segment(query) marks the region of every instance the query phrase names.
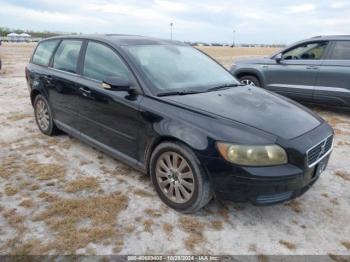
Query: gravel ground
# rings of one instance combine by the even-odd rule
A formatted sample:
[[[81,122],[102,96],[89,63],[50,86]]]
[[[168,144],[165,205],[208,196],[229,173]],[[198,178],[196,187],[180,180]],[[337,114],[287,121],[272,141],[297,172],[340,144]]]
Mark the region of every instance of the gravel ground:
[[[23,55],[18,61],[3,61],[8,70],[0,73],[0,254],[194,254],[327,254],[350,255],[350,190],[350,113],[326,109],[312,108],[333,125],[336,133],[334,150],[328,167],[317,182],[305,195],[291,202],[267,207],[256,207],[248,204],[221,203],[213,201],[203,210],[194,215],[183,215],[175,212],[161,203],[151,185],[149,178],[116,160],[64,134],[52,138],[42,135],[36,127],[25,81],[21,70],[27,58]]]

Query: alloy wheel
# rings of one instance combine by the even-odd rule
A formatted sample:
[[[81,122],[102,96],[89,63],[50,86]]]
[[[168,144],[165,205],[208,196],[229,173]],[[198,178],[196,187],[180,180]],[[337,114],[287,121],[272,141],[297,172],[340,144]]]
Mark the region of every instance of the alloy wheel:
[[[176,203],[184,203],[190,200],[194,192],[195,188],[195,181],[193,172],[189,164],[186,159],[179,154],[175,152],[166,152],[159,156],[156,165],[156,179],[159,186],[164,195],[170,200]]]
[[[38,124],[43,131],[47,131],[49,129],[50,121],[50,117],[48,107],[44,101],[43,100],[39,100],[36,104],[36,116]]]
[[[248,79],[244,79],[240,81],[242,82],[241,83],[245,85],[248,85],[255,86],[255,83],[252,81]]]

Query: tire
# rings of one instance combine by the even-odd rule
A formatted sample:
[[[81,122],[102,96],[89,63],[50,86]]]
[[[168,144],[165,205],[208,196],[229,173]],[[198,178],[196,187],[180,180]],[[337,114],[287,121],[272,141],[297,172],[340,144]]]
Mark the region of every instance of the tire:
[[[210,183],[207,174],[201,166],[197,158],[190,148],[180,143],[166,142],[156,147],[152,154],[150,161],[150,173],[152,182],[159,196],[164,203],[177,211],[184,213],[194,213],[206,205],[212,199],[212,193]],[[168,159],[174,165],[169,165]],[[175,166],[173,171],[170,169]],[[172,184],[173,186],[173,190],[171,190]]]
[[[38,127],[41,132],[46,135],[51,136],[55,135],[56,134],[60,132],[53,121],[53,116],[52,111],[49,104],[47,100],[44,96],[40,95],[37,95],[34,100],[34,109],[35,119]]]
[[[255,76],[247,75],[245,76],[243,76],[239,78],[239,81],[243,84],[250,85],[254,86],[261,87],[261,85],[259,81]]]

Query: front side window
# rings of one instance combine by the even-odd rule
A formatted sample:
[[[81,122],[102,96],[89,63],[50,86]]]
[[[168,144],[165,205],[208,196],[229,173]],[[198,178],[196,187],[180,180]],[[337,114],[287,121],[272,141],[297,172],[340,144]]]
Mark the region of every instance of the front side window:
[[[93,42],[89,42],[87,47],[84,64],[83,75],[89,78],[97,80],[102,81],[106,79],[106,77],[113,77],[122,76],[129,79],[129,71],[119,56],[110,48],[102,44],[97,43]]]
[[[350,60],[350,41],[337,41],[334,46],[334,48],[331,55],[330,55],[329,59],[334,60]]]
[[[124,46],[127,50],[151,83],[158,90],[169,92],[170,91],[191,90],[198,91],[205,90],[213,86],[226,85],[232,84],[237,85],[238,81],[228,72],[209,57],[194,48],[188,46],[166,45],[137,45],[133,46]]]
[[[302,45],[299,46],[290,50],[283,54],[282,58],[285,60],[320,60],[322,57],[325,51],[328,44],[327,42],[317,42],[315,43],[310,43]]]
[[[33,56],[32,62],[35,64],[44,66],[48,66],[52,55],[59,42],[59,40],[49,40],[51,41],[46,41],[39,43],[38,47],[37,47],[35,52]]]
[[[66,71],[71,73],[75,73],[77,72],[77,68],[80,50],[81,49],[82,41],[78,40],[63,40],[60,45],[55,54],[53,67],[60,70]]]

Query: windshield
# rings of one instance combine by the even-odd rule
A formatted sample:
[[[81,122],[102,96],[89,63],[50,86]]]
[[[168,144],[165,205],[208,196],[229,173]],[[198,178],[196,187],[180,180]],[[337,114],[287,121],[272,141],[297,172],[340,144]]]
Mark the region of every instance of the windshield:
[[[125,47],[129,52],[152,85],[156,87],[158,93],[184,90],[199,91],[203,91],[217,86],[226,85],[226,86],[240,84],[232,75],[210,58],[196,49],[188,46],[164,45],[148,45],[146,46],[127,46]]]

